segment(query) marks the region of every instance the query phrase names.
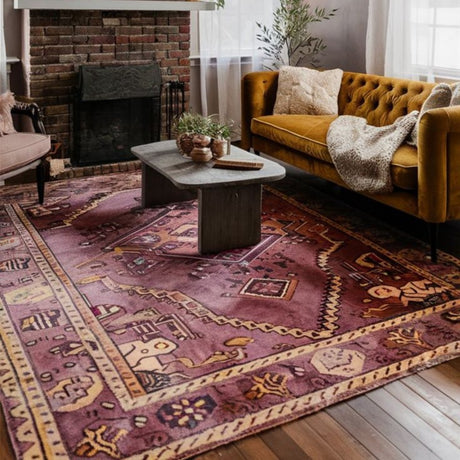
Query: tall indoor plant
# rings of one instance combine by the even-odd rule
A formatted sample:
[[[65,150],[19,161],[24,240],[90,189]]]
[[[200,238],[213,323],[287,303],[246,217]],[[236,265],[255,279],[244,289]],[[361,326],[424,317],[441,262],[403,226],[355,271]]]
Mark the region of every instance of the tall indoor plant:
[[[316,67],[319,61],[317,55],[327,47],[321,38],[313,36],[310,30],[311,24],[327,20],[336,15],[337,9],[328,10],[317,7],[313,10],[310,4],[302,0],[280,0],[280,4],[273,14],[273,23],[271,27],[257,23],[260,32],[257,37],[262,43],[261,49],[266,57],[272,61],[266,68],[275,69],[283,65],[289,65],[296,66],[306,56],[312,65]]]

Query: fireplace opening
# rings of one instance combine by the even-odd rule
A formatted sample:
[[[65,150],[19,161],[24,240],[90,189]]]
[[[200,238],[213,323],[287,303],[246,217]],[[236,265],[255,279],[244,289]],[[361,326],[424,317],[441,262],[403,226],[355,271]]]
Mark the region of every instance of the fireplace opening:
[[[129,149],[133,146],[161,140],[161,72],[157,63],[151,64],[102,67],[88,66],[80,66],[79,82],[74,101],[74,147],[71,157],[72,164],[79,166],[119,162],[134,159]]]

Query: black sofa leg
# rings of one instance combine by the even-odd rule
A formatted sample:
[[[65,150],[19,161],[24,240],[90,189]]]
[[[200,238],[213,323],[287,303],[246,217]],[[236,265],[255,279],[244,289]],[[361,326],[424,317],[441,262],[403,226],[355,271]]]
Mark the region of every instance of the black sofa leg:
[[[37,167],[36,168],[36,177],[38,194],[38,198],[39,204],[43,204],[44,200],[45,177],[46,174],[44,161],[41,161]]]
[[[431,259],[433,263],[437,263],[437,248],[438,240],[439,224],[437,223],[429,223],[429,233],[431,252]]]

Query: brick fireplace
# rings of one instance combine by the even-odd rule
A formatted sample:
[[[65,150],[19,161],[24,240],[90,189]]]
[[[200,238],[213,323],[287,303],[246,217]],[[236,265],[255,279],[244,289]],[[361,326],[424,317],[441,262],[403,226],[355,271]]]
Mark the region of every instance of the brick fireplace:
[[[31,96],[44,109],[46,130],[53,138],[62,144],[64,156],[68,156],[72,151],[74,143],[72,134],[74,97],[78,83],[79,68],[82,64],[99,66],[146,64],[156,61],[160,66],[163,85],[174,81],[185,82],[185,99],[187,108],[189,97],[190,65],[189,55],[190,41],[190,11],[90,11],[58,10],[30,10],[30,47],[31,63],[30,90]],[[166,91],[162,90],[162,115],[161,138],[167,138],[166,118]]]

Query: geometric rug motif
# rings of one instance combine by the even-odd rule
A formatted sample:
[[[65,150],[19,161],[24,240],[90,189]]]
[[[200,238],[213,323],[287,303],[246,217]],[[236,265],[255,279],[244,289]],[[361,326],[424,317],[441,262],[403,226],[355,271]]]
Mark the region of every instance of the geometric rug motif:
[[[459,260],[441,253],[438,265],[430,265],[420,250],[420,242],[405,241],[386,233],[386,250],[377,240],[380,230],[368,223],[365,233],[351,230],[356,223],[335,220],[270,188],[264,188],[261,242],[252,247],[201,256],[197,250],[197,203],[192,201],[147,209],[140,208],[139,175],[133,173],[49,183],[44,205],[36,205],[32,188],[11,188],[11,194],[1,190],[7,204],[0,209],[0,398],[17,458],[185,458],[251,434],[297,418],[409,374],[460,355],[460,329]]]
[[[269,278],[251,278],[246,284],[240,292],[240,295],[252,297],[278,299],[290,300],[295,290],[297,284],[297,280],[285,280]]]

